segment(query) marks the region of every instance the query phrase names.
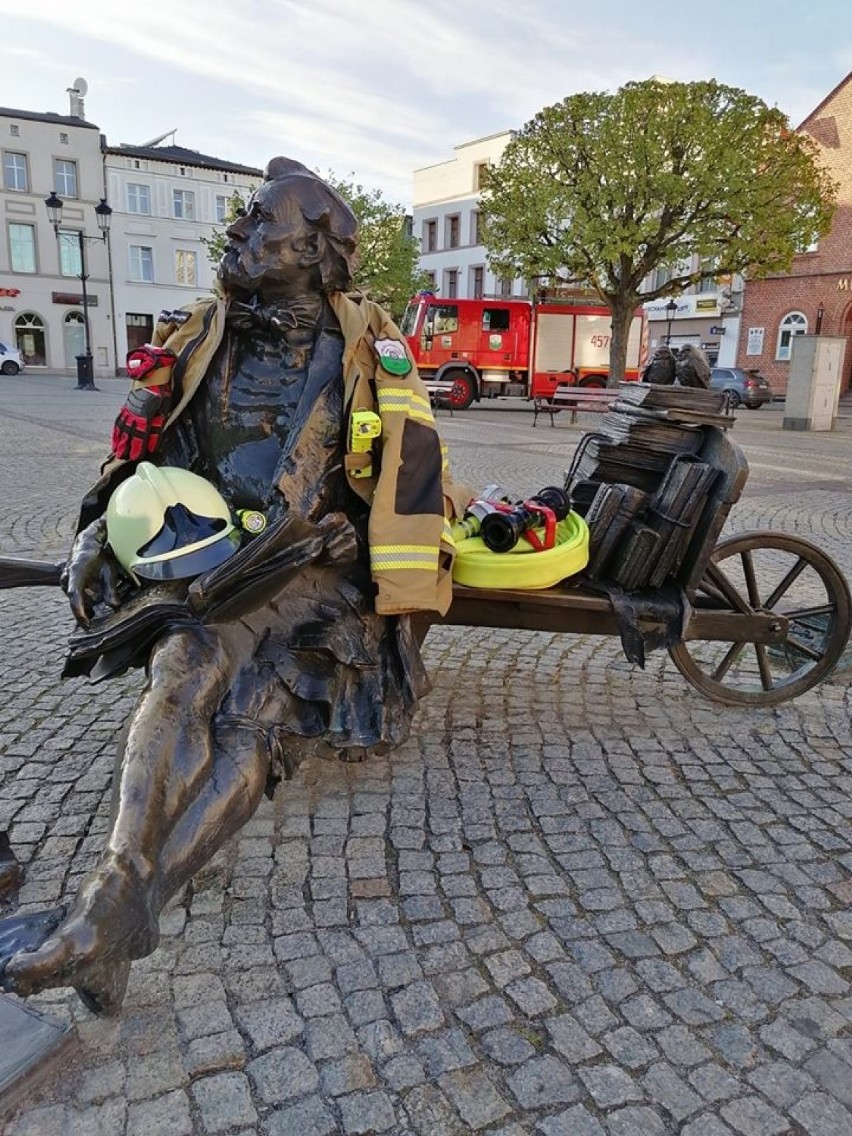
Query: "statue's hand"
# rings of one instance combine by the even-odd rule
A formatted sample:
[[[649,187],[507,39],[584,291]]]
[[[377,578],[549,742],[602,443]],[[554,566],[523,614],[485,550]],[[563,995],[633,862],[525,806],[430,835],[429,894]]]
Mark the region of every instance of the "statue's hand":
[[[104,518],[98,518],[77,535],[62,575],[60,583],[68,598],[75,619],[80,626],[88,628],[96,604],[103,603],[112,608],[117,608],[120,602],[117,590],[119,567],[106,543],[106,523]]]
[[[346,563],[357,559],[358,553],[358,545],[355,528],[345,515],[339,512],[328,514],[319,521],[318,528],[323,532],[324,540],[324,554],[326,559],[333,563]]]

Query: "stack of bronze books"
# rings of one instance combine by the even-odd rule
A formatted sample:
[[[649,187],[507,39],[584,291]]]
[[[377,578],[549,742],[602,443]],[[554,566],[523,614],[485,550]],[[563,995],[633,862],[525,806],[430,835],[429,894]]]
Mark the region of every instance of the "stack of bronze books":
[[[733,418],[725,412],[726,400],[723,392],[639,383],[622,383],[614,406],[604,415],[598,431],[583,435],[565,482],[574,510],[584,515],[590,530],[590,558],[586,573],[592,579],[611,582],[626,591],[659,586],[677,573],[718,473],[699,457],[707,427],[732,425]]]

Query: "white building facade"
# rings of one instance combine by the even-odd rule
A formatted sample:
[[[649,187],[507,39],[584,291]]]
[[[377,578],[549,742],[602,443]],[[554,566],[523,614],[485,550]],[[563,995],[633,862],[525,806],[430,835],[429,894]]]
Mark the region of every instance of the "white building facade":
[[[0,157],[2,164],[0,266],[0,339],[20,349],[28,370],[76,371],[76,356],[85,352],[85,330],[81,281],[80,232],[96,237],[99,233],[94,208],[105,195],[100,130],[80,115],[42,114],[0,107]],[[95,374],[114,374],[115,356],[110,297],[108,247],[101,239],[85,242],[89,323]],[[54,232],[44,201],[54,190],[64,203],[59,235]]]
[[[113,209],[111,249],[117,354],[120,367],[128,351],[150,340],[159,311],[176,309],[209,294],[216,274],[203,239],[224,228],[229,202],[236,191],[245,200],[262,179],[261,169],[237,165],[178,146],[121,146],[104,149],[104,169],[109,201]]]
[[[172,145],[109,146],[96,125],[85,120],[83,79],[70,89],[70,115],[0,108],[0,217],[0,340],[20,349],[28,372],[77,373],[77,358],[87,350],[81,272],[86,271],[86,307],[95,378],[122,372],[127,352],[150,339],[159,312],[178,308],[210,293],[215,273],[202,239],[224,229],[231,197],[237,192],[244,200],[262,180],[262,171]],[[94,209],[103,198],[112,208],[108,241],[101,240]],[[63,203],[58,235],[53,229],[44,200],[54,191]],[[80,233],[85,237],[81,256]]]
[[[498,278],[488,267],[479,232],[479,201],[487,176],[488,167],[498,162],[512,134],[507,131],[466,143],[455,148],[455,157],[448,161],[414,171],[412,229],[421,246],[420,268],[429,275],[432,289],[443,298],[479,298],[483,296],[506,296],[526,294],[523,282]]]

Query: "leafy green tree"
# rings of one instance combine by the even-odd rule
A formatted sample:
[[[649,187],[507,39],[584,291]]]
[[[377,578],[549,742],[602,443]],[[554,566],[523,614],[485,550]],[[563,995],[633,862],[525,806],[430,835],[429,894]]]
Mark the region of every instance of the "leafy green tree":
[[[837,189],[819,162],[817,146],[808,136],[792,131],[784,114],[741,90],[710,81],[679,83],[652,79],[624,86],[615,93],[579,93],[543,110],[515,134],[489,177],[483,198],[484,238],[491,266],[499,275],[568,280],[589,286],[610,308],[612,316],[609,383],[614,386],[624,375],[629,328],[634,311],[641,301],[676,294],[702,279],[742,272],[754,278],[788,270],[794,255],[829,231]],[[640,291],[643,282],[659,266],[671,269],[670,280],[655,289]],[[692,271],[693,255],[699,256],[701,268]]]
[[[350,178],[342,179],[330,172],[323,175],[324,179],[338,191],[351,207],[359,223],[359,263],[355,277],[355,285],[387,308],[396,319],[400,318],[408,301],[416,291],[427,286],[427,277],[418,267],[419,245],[410,233],[408,218],[404,206],[387,201],[379,190],[368,190]]]
[[[213,268],[217,268],[224,252],[227,241],[226,230],[214,228],[209,238],[203,237],[199,238],[206,249],[208,258]],[[247,199],[235,188],[227,203],[226,208],[224,222],[226,226],[230,225],[245,211]]]
[[[410,234],[407,216],[403,206],[386,201],[379,190],[368,190],[352,180],[341,179],[332,173],[321,176],[338,191],[351,207],[359,223],[359,264],[356,271],[355,285],[387,308],[397,319],[401,316],[409,299],[418,289],[426,287],[428,277],[418,269],[419,250],[416,242]],[[224,229],[214,229],[211,238],[202,238],[211,264],[217,267],[228,239]],[[236,190],[229,200],[225,220],[226,224],[233,222],[246,207],[246,202]]]

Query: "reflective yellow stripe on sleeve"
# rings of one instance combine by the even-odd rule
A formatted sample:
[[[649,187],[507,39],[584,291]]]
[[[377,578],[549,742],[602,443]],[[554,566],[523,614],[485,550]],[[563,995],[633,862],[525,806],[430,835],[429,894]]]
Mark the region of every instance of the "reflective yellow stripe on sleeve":
[[[380,387],[378,391],[378,402],[380,414],[391,412],[401,412],[412,418],[434,424],[434,419],[428,399],[421,396],[406,388],[398,388]]]
[[[403,545],[372,546],[370,550],[370,559],[373,572],[409,569],[437,570],[438,562],[438,548],[431,545],[401,544]]]

